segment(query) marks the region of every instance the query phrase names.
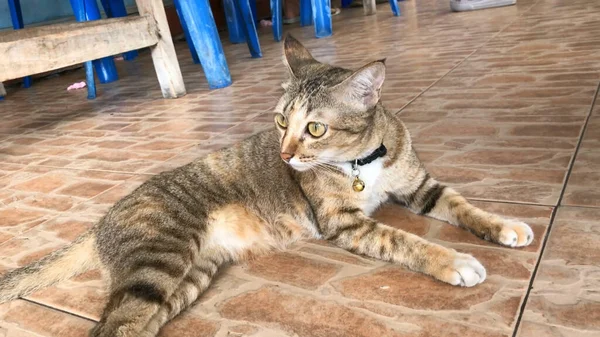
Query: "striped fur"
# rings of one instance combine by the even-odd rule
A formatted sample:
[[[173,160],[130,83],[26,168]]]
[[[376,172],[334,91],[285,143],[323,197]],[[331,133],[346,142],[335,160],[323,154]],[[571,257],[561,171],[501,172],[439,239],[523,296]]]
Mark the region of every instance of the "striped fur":
[[[107,273],[110,293],[109,300],[100,321],[89,335],[96,337],[155,337],[163,325],[195,302],[206,289],[222,265],[280,249],[302,238],[324,238],[349,251],[404,265],[454,285],[473,286],[485,280],[485,269],[474,257],[428,242],[419,237],[385,225],[368,216],[384,202],[400,203],[416,213],[437,218],[462,227],[487,240],[510,246],[525,246],[534,238],[531,229],[521,222],[504,219],[476,208],[456,192],[431,178],[418,159],[411,145],[410,135],[402,123],[378,101],[385,76],[384,61],[373,62],[354,72],[317,62],[299,42],[288,37],[284,43],[289,80],[284,86],[285,91],[274,112],[285,116],[288,126],[260,133],[232,147],[216,152],[182,167],[156,175],[113,206],[94,228],[70,246],[28,266],[11,271],[0,278],[0,303],[14,299],[92,268],[102,267]],[[387,155],[359,168],[366,185],[365,191],[359,193],[352,191],[351,160],[364,157],[383,144],[388,148]],[[320,122],[328,127],[324,135],[315,138],[306,132],[308,122]],[[293,154],[288,163],[280,160],[280,153]]]

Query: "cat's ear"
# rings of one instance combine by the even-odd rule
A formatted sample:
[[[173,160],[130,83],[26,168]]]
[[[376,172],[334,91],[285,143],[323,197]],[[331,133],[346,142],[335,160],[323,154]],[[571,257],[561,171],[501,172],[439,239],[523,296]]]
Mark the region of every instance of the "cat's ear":
[[[342,82],[331,88],[333,94],[337,99],[358,109],[364,111],[369,110],[377,104],[380,98],[381,89],[384,82],[386,68],[385,59],[370,63],[357,70],[349,77]]]
[[[297,40],[292,36],[288,34],[285,39],[283,44],[284,46],[284,54],[283,61],[289,71],[291,77],[294,79],[298,78],[299,72],[298,74],[299,69],[308,64],[317,63],[308,50]]]

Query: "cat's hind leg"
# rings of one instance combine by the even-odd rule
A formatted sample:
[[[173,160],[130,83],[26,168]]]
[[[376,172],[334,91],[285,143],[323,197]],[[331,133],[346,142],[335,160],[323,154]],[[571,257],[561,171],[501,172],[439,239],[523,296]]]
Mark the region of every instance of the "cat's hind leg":
[[[172,246],[154,243],[145,242],[136,247],[139,253],[127,255],[113,265],[111,269],[109,301],[98,324],[90,332],[91,337],[138,337],[151,320],[168,301],[177,290],[188,274],[193,265],[193,255],[191,247]]]
[[[175,286],[169,286],[169,289],[163,285],[159,287],[155,284],[138,282],[126,288],[111,291],[108,304],[104,312],[100,321],[90,332],[91,337],[138,337],[152,317],[159,311],[160,307],[166,303],[165,295],[172,293]]]
[[[171,296],[168,301],[161,305],[158,311],[148,323],[140,337],[153,337],[157,335],[160,330],[165,324],[192,305],[209,286],[213,277],[217,271],[219,266],[219,262],[209,259],[204,259],[190,270],[175,292]]]

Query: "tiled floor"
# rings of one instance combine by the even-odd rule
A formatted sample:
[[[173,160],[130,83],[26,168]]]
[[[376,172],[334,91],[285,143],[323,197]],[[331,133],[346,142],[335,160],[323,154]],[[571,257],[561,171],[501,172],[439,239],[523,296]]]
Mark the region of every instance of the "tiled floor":
[[[346,11],[334,20],[335,37],[315,40],[312,28],[288,28],[323,61],[354,68],[370,60],[387,57],[388,73],[383,98],[388,108],[397,110],[412,132],[416,148],[432,173],[466,195],[483,208],[529,222],[537,233],[536,241],[527,249],[513,250],[491,245],[453,227],[394,208],[383,208],[377,215],[382,221],[476,256],[488,268],[488,281],[471,289],[453,288],[396,266],[352,255],[319,241],[298,245],[291,251],[226,269],[196,306],[167,326],[161,336],[352,337],[441,336],[600,337],[600,101],[593,107],[600,80],[600,0],[520,0],[517,6],[467,13],[450,13],[447,0],[408,0],[401,3],[402,17],[392,17],[388,5],[380,5],[377,17],[363,17],[361,9]],[[246,46],[224,43],[234,83],[230,88],[209,92],[199,65],[192,65],[185,43],[177,46],[189,95],[177,100],[163,100],[147,53],[134,63],[119,62],[121,81],[100,86],[99,99],[87,102],[84,92],[65,92],[67,85],[84,77],[82,70],[38,82],[30,89],[8,88],[10,95],[0,105],[0,271],[28,263],[69,242],[95,223],[110,205],[157,172],[179,165],[273,125],[270,113],[281,90],[279,83],[283,77],[279,44],[273,42],[269,30],[261,35],[264,58],[250,59]],[[104,304],[105,295],[98,271],[93,271],[21,300],[0,306],[0,336],[85,336]]]

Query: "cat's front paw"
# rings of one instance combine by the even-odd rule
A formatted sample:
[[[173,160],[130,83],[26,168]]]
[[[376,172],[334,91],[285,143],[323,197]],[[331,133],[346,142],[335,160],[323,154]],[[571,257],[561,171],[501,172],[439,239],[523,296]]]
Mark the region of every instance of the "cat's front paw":
[[[503,220],[503,226],[498,235],[498,242],[506,246],[513,247],[523,247],[528,245],[532,242],[534,238],[534,234],[530,226],[525,223],[519,221],[511,220]]]
[[[444,267],[438,275],[434,275],[440,280],[456,286],[471,287],[483,282],[486,277],[486,271],[484,267],[477,259],[470,255],[456,252],[453,259]]]

